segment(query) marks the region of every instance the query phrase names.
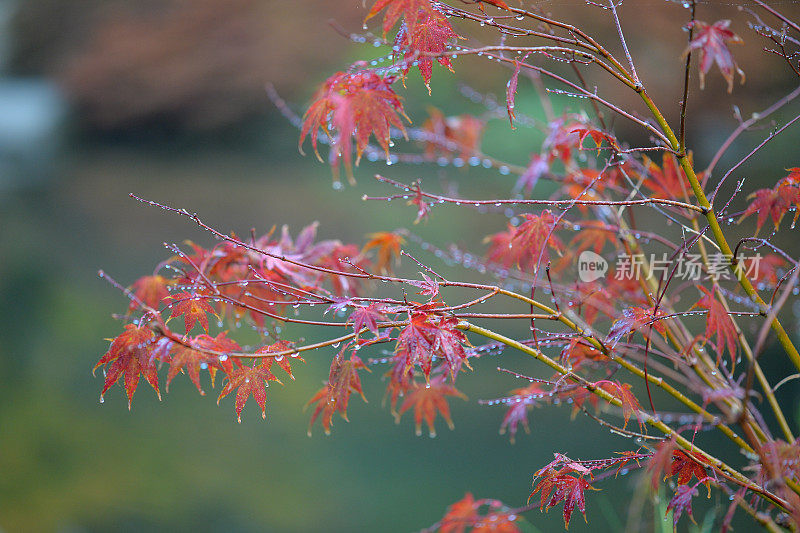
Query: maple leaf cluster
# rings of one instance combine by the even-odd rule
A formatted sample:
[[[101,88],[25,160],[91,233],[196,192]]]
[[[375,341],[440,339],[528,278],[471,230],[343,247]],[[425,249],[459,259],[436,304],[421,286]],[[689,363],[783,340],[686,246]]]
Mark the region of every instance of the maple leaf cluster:
[[[700,78],[701,90],[704,86],[705,76],[715,63],[728,85],[728,92],[732,92],[735,72],[739,74],[743,83],[745,77],[744,73],[737,65],[728,47],[728,43],[743,43],[742,39],[729,29],[731,20],[721,20],[711,24],[696,19],[688,26],[696,31],[696,36],[689,44],[685,53],[695,50],[700,50]]]
[[[516,522],[518,517],[501,502],[497,500],[476,500],[472,494],[468,492],[462,499],[449,506],[445,515],[440,521],[436,530],[440,533],[464,533],[468,531],[475,533],[517,533],[521,531]],[[481,515],[481,508],[485,507],[485,511]]]
[[[235,408],[238,418],[251,394],[265,415],[266,388],[270,381],[279,381],[272,373],[273,365],[277,365],[293,379],[289,359],[302,361],[290,343],[281,340],[261,347],[251,353],[252,364],[242,363],[243,348],[223,331],[214,336],[209,334],[209,316],[220,322],[224,318],[234,322],[246,317],[257,327],[263,327],[266,319],[277,317],[309,287],[320,287],[331,281],[327,294],[342,295],[345,288],[324,268],[335,261],[340,269],[355,271],[370,264],[367,257],[358,247],[333,240],[315,242],[317,225],[312,223],[293,240],[285,226],[278,237],[273,230],[245,245],[235,237],[209,250],[190,242],[191,253],[186,253],[175,248],[176,255],[166,262],[174,274],[171,278],[159,275],[141,277],[130,288],[131,310],[141,310],[143,315],[113,340],[108,351],[94,368],[105,367],[104,395],[122,376],[130,405],[141,374],[161,398],[157,372],[162,365],[169,365],[166,378],[166,389],[180,373],[186,374],[201,394],[205,394],[200,379],[200,371],[207,371],[213,386],[217,372],[223,373],[225,381],[217,401],[237,390]],[[170,330],[168,321],[183,317],[183,334]],[[358,283],[349,283],[347,293],[354,296],[360,288]],[[350,264],[339,264],[336,258],[350,257]],[[297,265],[301,261],[318,269],[314,270]]]
[[[800,168],[791,168],[787,176],[778,181],[772,189],[760,189],[748,196],[753,200],[742,215],[739,221],[753,214],[757,214],[757,233],[761,228],[770,217],[777,231],[783,218],[787,212],[791,210],[795,212],[792,222],[793,228],[800,213]]]
[[[123,377],[130,405],[141,374],[160,396],[158,370],[167,364],[166,389],[179,374],[186,374],[201,395],[205,394],[200,374],[207,371],[212,387],[219,373],[224,377],[217,402],[235,392],[235,411],[239,422],[247,400],[252,397],[266,419],[266,392],[270,382],[282,383],[273,373],[277,367],[294,380],[290,361],[303,361],[297,346],[283,339],[251,350],[241,346],[223,331],[214,336],[209,333],[211,316],[215,322],[249,320],[254,327],[266,332],[266,320],[285,320],[285,308],[328,304],[327,313],[350,312],[345,324],[354,331],[332,360],[328,380],[307,404],[313,407],[308,432],[318,419],[329,434],[336,413],[346,420],[350,396],[355,393],[364,398],[359,372],[369,369],[357,354],[362,347],[393,341],[396,345],[387,390],[396,418],[413,409],[417,434],[425,421],[431,434],[435,435],[434,419],[439,413],[451,429],[453,425],[446,397],[467,398],[452,385],[463,366],[469,367],[470,345],[456,318],[447,315],[439,298],[438,284],[427,276],[417,284],[430,299],[423,303],[368,303],[359,297],[365,269],[371,266],[388,273],[397,263],[403,238],[392,232],[374,234],[362,248],[336,241],[316,241],[317,224],[312,224],[293,239],[286,228],[244,243],[233,235],[211,250],[190,242],[191,254],[175,249],[176,255],[165,263],[175,275],[171,278],[159,275],[143,277],[132,284],[129,294],[133,305],[128,314],[140,311],[142,316],[126,326],[94,368],[107,367],[102,395]],[[183,334],[170,330],[169,321],[183,317]],[[399,333],[395,339],[390,334],[395,327]],[[403,315],[410,317],[405,325],[401,319]]]
[[[318,150],[318,130],[327,134],[331,145],[330,160],[332,168],[337,169],[340,159],[344,159],[346,169],[352,182],[352,167],[353,137],[355,137],[356,163],[357,164],[372,134],[388,156],[391,128],[393,126],[405,134],[405,127],[400,117],[405,117],[401,99],[391,87],[396,78],[389,76],[382,76],[372,71],[361,70],[354,72],[340,72],[330,77],[315,94],[313,102],[305,113],[299,143],[301,147],[307,135],[311,137],[312,146],[317,156],[321,160]]]
[[[384,37],[402,18],[401,26],[394,40],[394,49],[402,51],[404,59],[402,70],[404,74],[408,73],[412,65],[417,66],[429,91],[434,59],[447,68],[452,71],[452,64],[450,58],[444,55],[450,42],[459,37],[455,32],[445,15],[438,11],[429,0],[377,0],[369,11],[365,20],[369,20],[385,9],[383,24]]]
[[[757,362],[768,332],[764,326],[754,348],[748,342],[744,320],[767,318],[793,363],[800,359],[777,314],[796,285],[796,261],[768,239],[743,238],[736,247],[726,241],[718,217],[728,209],[705,191],[714,166],[748,121],[727,142],[706,172],[699,172],[686,145],[683,112],[679,130],[673,131],[633,69],[633,55],[621,61],[577,27],[498,1],[480,0],[460,6],[429,0],[375,0],[364,22],[382,15],[382,39],[367,33],[376,45],[392,45],[391,53],[373,62],[360,61],[328,78],[318,89],[300,123],[300,147],[308,137],[317,156],[320,143],[330,145],[329,162],[336,173],[343,162],[349,179],[364,153],[368,158],[497,171],[509,193],[504,198],[472,199],[441,174],[441,194],[425,188],[421,177],[408,184],[378,175],[377,181],[400,192],[364,200],[402,200],[415,209],[415,223],[431,220],[434,207],[445,204],[506,217],[459,239],[475,243],[485,234],[483,255],[454,244],[442,248],[406,230],[371,232],[364,247],[318,238],[316,223],[292,237],[287,228],[244,239],[215,231],[187,212],[158,205],[188,217],[221,241],[215,246],[170,247],[175,255],[127,288],[129,322],[94,367],[104,371],[103,396],[120,381],[130,404],[142,375],[160,397],[159,372],[166,367],[165,389],[182,373],[204,395],[204,380],[221,383],[217,402],[232,395],[238,421],[251,396],[266,419],[267,387],[285,374],[294,380],[293,366],[305,353],[334,348],[327,379],[305,406],[310,409],[309,434],[317,421],[328,435],[337,417],[346,420],[353,395],[366,399],[361,377],[381,366],[389,408],[396,421],[412,412],[416,434],[435,435],[437,416],[452,429],[451,400],[467,398],[455,383],[477,358],[512,347],[547,367],[545,378],[497,368],[527,383],[503,398],[479,402],[506,407],[499,429],[511,442],[532,430],[529,418],[534,407],[566,405],[612,433],[643,444],[602,459],[574,460],[560,453],[535,474],[527,507],[513,509],[496,500],[477,500],[469,493],[452,505],[432,530],[519,532],[519,512],[562,506],[566,529],[576,509],[586,518],[586,495],[603,480],[646,466],[654,494],[667,487],[674,525],[691,512],[700,484],[732,496],[732,502],[766,524],[772,511],[800,523],[798,442],[774,394],[790,377],[773,387]],[[510,69],[504,106],[465,87],[487,109],[480,115],[446,113],[431,107],[420,128],[411,128],[397,84],[416,66],[428,91],[436,63],[452,71],[455,52],[503,63]],[[688,94],[691,56],[699,57],[700,86],[715,63],[731,90],[738,67],[727,45],[741,41],[725,19],[712,24],[693,20],[682,77]],[[794,168],[773,187],[754,192],[739,221],[756,214],[756,235],[770,218],[777,231],[786,213],[800,211],[800,169]],[[493,156],[483,138],[495,119],[504,122],[507,115],[512,129],[535,129],[542,143],[523,154],[522,165]],[[580,70],[594,65],[606,71],[647,104],[656,122],[640,118],[641,109],[624,110],[588,88]],[[452,46],[461,37],[450,21],[475,22],[501,33],[500,45],[476,48]],[[724,463],[706,450],[705,430],[721,430],[744,454],[744,469]],[[545,118],[524,115],[516,102],[524,71],[540,90]],[[618,138],[609,111],[645,129],[652,145],[635,149]],[[287,340],[278,328],[296,324],[337,331],[326,340],[304,345]],[[753,259],[729,253],[721,265],[712,265],[708,247],[727,252],[754,243],[776,252]],[[427,264],[431,256],[449,270],[456,265],[490,278],[488,282],[454,281]],[[568,62],[575,69],[576,82],[527,61],[536,56]],[[248,324],[261,336],[258,346],[240,345],[222,327]],[[592,107],[555,109],[549,99],[552,93],[587,99]],[[700,257],[695,279],[678,282],[680,261],[690,254]],[[776,439],[760,409],[771,408],[785,439]],[[398,136],[411,140],[413,153],[389,154]],[[728,282],[713,276],[720,268],[739,272],[740,265],[747,273]],[[419,267],[421,279],[400,277],[401,262]],[[666,394],[686,412],[663,411],[659,403]],[[551,46],[515,45],[514,39],[543,39]],[[523,334],[498,329],[512,321],[525,325]],[[570,90],[539,87],[544,77]],[[505,12],[497,18],[487,16],[485,3]],[[738,364],[740,352],[749,358],[746,374]],[[654,212],[666,219],[664,227],[649,220]],[[384,283],[395,293],[374,295]],[[594,270],[583,277],[584,256]],[[630,273],[635,256],[643,270]],[[418,246],[421,260],[404,247]],[[472,345],[478,335],[492,343]],[[533,30],[516,23],[534,21]],[[663,259],[649,251],[657,246]]]

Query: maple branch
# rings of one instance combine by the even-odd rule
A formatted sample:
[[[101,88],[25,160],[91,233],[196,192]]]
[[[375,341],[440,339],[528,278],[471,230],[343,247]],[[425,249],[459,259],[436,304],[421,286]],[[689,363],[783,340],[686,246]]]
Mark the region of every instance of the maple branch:
[[[434,57],[448,57],[466,55],[476,55],[481,56],[488,52],[509,52],[524,53],[528,54],[533,53],[539,53],[549,57],[549,52],[558,53],[564,55],[571,55],[573,58],[568,62],[573,62],[577,61],[581,64],[596,64],[615,78],[630,88],[636,88],[624,76],[589,52],[585,52],[567,47],[549,46],[530,47],[501,45],[487,45],[476,48],[460,48],[454,51],[448,51],[440,53],[435,53],[425,54]],[[506,59],[502,55],[498,56],[487,55],[487,59]],[[575,55],[585,59],[583,60],[576,60]]]
[[[783,509],[790,508],[788,502],[767,490],[755,484],[748,478],[721,460],[709,454],[690,441],[686,439],[658,418],[638,409],[637,417],[645,423],[657,429],[668,437],[674,437],[677,444],[683,448],[699,454],[708,462],[708,466],[715,468],[728,479],[758,494]],[[586,380],[553,360],[538,350],[495,332],[467,322],[461,322],[458,327],[466,331],[472,332],[505,344],[532,356],[552,369],[574,381],[602,399],[615,406],[622,407],[622,401],[612,394]],[[747,449],[748,445],[742,441],[740,446]]]
[[[662,437],[650,435],[629,430],[617,426],[606,421],[592,413],[583,406],[579,407],[585,415],[588,416],[600,425],[610,430],[610,432],[629,438],[636,438],[644,440],[661,441],[668,439],[666,437]]]
[[[783,132],[800,119],[800,115],[795,116],[795,117],[778,129],[772,132],[760,143],[725,173],[710,196],[712,203],[715,199],[717,194],[722,186],[729,176],[773,139]]]
[[[737,279],[744,290],[760,307],[761,312],[766,315],[768,306],[760,296],[736,260],[719,223],[718,219],[711,204],[706,197],[701,184],[687,155],[683,154],[677,158],[688,180],[700,206],[706,209],[705,216],[715,240],[724,256],[731,258],[729,268]],[[669,124],[647,92],[643,90],[640,95],[661,128],[669,139],[669,145],[678,151],[680,144]],[[777,316],[771,323],[772,330],[777,334],[778,340],[795,366],[800,370],[800,355]],[[800,119],[800,115],[790,122]]]
[[[523,62],[518,62],[520,66],[534,71],[544,75],[569,87],[583,97],[593,100],[597,102],[618,114],[639,125],[649,131],[664,143],[669,145],[669,139],[660,131],[647,122],[637,117],[590,91],[545,68]],[[496,60],[516,65],[517,61],[497,56]],[[627,85],[638,92],[635,86]],[[676,148],[672,147],[673,151]]]
[[[630,76],[636,88],[640,88],[641,84],[630,52],[628,48],[626,40],[621,25],[617,10],[617,5],[614,0],[608,0],[608,8],[610,11],[624,52],[627,59],[630,70]]]
[[[800,85],[792,91],[761,112],[753,113],[749,119],[745,121],[740,121],[738,126],[725,140],[712,158],[709,164],[703,172],[703,186],[705,186],[713,171],[716,166],[728,149],[738,137],[756,123],[766,118],[782,108],[800,95]]]
[[[686,151],[686,114],[688,103],[688,97],[691,67],[692,51],[690,47],[686,53],[686,57],[684,77],[683,95],[680,104],[679,150],[682,154]],[[691,0],[691,8],[690,21],[688,33],[688,42],[691,43],[694,37],[694,23],[696,16],[696,0]]]
[[[509,11],[518,15],[524,16],[545,24],[551,26],[567,31],[570,35],[574,35],[581,38],[588,44],[590,49],[592,49],[612,63],[616,69],[628,79],[630,84],[636,85],[632,77],[615,57],[595,40],[578,27],[523,9],[508,6]],[[551,34],[540,34],[539,37],[551,39],[555,36]],[[573,43],[577,44],[580,42],[575,39]]]
[[[510,199],[476,200],[454,198],[425,192],[420,189],[420,193],[423,197],[445,203],[472,205],[473,207],[485,206],[516,205],[541,205],[558,206],[569,205],[604,206],[626,206],[655,204],[681,208],[703,213],[703,208],[683,202],[673,200],[654,198],[635,200],[614,201],[608,200],[582,200],[578,199],[558,200],[526,199]],[[410,190],[410,185],[376,174],[375,179],[382,182],[390,184],[396,187]],[[362,196],[362,200],[386,200],[387,197],[373,197],[366,194]],[[409,194],[396,194],[388,197],[392,199],[402,198],[408,199]]]
[[[755,4],[759,5],[762,8],[789,26],[796,31],[800,32],[800,25],[799,25],[770,6],[761,0],[753,0]]]

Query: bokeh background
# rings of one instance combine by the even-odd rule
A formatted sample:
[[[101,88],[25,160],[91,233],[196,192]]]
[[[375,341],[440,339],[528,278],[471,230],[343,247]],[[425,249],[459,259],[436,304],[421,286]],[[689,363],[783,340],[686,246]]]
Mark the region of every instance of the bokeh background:
[[[216,228],[241,232],[286,223],[296,230],[319,219],[321,236],[362,243],[366,232],[409,226],[415,214],[405,205],[361,202],[363,193],[389,193],[369,178],[386,166],[366,162],[356,173],[360,185],[334,192],[328,167],[297,153],[297,130],[270,104],[263,87],[271,82],[299,113],[318,83],[355,60],[381,56],[387,51],[353,43],[332,29],[329,19],[348,31],[360,31],[365,10],[360,0],[0,0],[0,529],[7,531],[412,531],[433,523],[467,491],[523,506],[533,473],[557,450],[582,459],[632,445],[579,418],[571,423],[564,408],[538,409],[532,415],[532,434],[519,437],[513,446],[497,432],[504,410],[476,405],[478,399],[498,397],[519,384],[495,371],[497,359],[484,358],[460,382],[470,401],[452,401],[455,431],[441,427],[437,438],[416,437],[409,416],[396,426],[382,401],[381,369],[364,379],[368,404],[352,401],[349,424],[337,419],[332,436],[306,436],[308,413],[301,408],[326,377],[330,353],[311,354],[296,371],[297,381],[270,388],[266,423],[250,404],[237,425],[230,400],[217,407],[212,394],[200,398],[187,380],[177,379],[162,403],[143,382],[129,413],[122,390],[116,386],[99,405],[100,380],[89,371],[121,327],[110,315],[126,308],[125,298],[95,275],[100,267],[127,285],[169,255],[162,242],[211,241],[188,222],[128,199],[129,192],[198,212]],[[798,84],[778,58],[761,52],[764,43],[747,26],[748,15],[731,2],[700,4],[701,19],[731,18],[748,45],[735,50],[749,80],[729,97],[717,72],[710,75],[705,93],[694,93],[689,134],[698,160],[706,161],[734,124],[733,105],[749,117]],[[678,109],[686,11],[674,1],[628,0],[622,13],[640,73],[674,119]],[[509,72],[472,59],[456,64],[458,78],[437,67],[431,97],[413,74],[404,93],[410,116],[419,124],[431,104],[450,114],[487,111],[461,96],[457,81],[502,96]],[[482,251],[481,236],[504,228],[504,218],[439,207],[428,224],[413,229],[428,241]],[[513,178],[484,171],[392,166],[390,176],[406,179],[459,180],[472,194],[494,197],[509,191]],[[591,497],[587,514],[594,530],[621,530],[627,522],[639,478],[632,476]],[[797,135],[791,132],[771,143],[759,159],[741,170],[749,188],[774,184],[784,168],[797,166]],[[523,165],[541,138],[524,128],[511,132],[502,116],[488,125],[484,150]],[[536,3],[611,39],[613,29],[604,13],[567,0]],[[560,508],[546,515],[531,513],[530,532],[561,529]],[[746,134],[719,168],[732,164],[768,131]],[[532,90],[521,86],[517,109],[536,115],[539,110]],[[523,358],[507,352],[501,364],[530,374],[541,372]],[[765,355],[771,376],[789,372],[778,353]],[[713,499],[695,508],[700,525],[713,516]],[[797,387],[787,384],[782,395],[797,414]],[[646,514],[642,530],[660,530],[667,523]],[[647,140],[621,122],[615,126],[636,144]],[[320,333],[293,329],[286,333],[315,340]],[[773,2],[789,14],[800,11],[794,2]],[[559,101],[559,109],[579,109],[578,101]],[[791,117],[797,106],[775,116],[778,122]],[[572,530],[588,529],[576,516]],[[611,98],[624,97],[609,87]]]

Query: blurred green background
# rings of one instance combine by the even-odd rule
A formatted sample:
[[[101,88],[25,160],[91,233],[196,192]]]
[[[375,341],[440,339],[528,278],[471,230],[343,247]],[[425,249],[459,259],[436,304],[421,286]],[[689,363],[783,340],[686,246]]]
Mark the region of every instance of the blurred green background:
[[[143,382],[129,413],[121,387],[111,389],[103,406],[97,402],[102,380],[89,371],[121,327],[110,315],[126,308],[125,298],[95,275],[100,267],[127,285],[169,255],[161,243],[211,240],[187,221],[133,202],[128,192],[197,212],[214,227],[244,233],[286,223],[294,230],[319,219],[321,237],[361,243],[366,233],[411,225],[415,212],[402,204],[364,203],[360,195],[391,193],[369,179],[378,170],[400,179],[459,180],[473,196],[494,197],[508,193],[514,178],[479,171],[363,164],[357,172],[359,187],[332,191],[329,168],[297,153],[297,131],[273,109],[263,90],[268,81],[299,111],[319,81],[353,61],[385,52],[350,43],[327,25],[330,18],[349,31],[359,31],[365,11],[360,1],[200,0],[182,1],[2,0],[0,6],[2,24],[0,100],[0,262],[0,529],[7,531],[412,531],[433,523],[467,491],[521,507],[527,498],[532,474],[558,451],[583,459],[632,446],[580,418],[570,423],[565,408],[536,409],[531,416],[532,434],[519,436],[515,446],[497,432],[504,409],[478,406],[477,399],[499,397],[520,383],[493,370],[498,364],[530,374],[543,372],[518,354],[482,358],[459,382],[470,401],[451,401],[456,428],[448,432],[441,422],[436,439],[415,437],[410,414],[397,426],[384,405],[380,367],[363,379],[368,403],[352,401],[349,424],[337,419],[330,438],[318,430],[308,439],[303,406],[327,376],[331,353],[312,353],[296,370],[297,381],[269,388],[266,423],[249,403],[237,425],[230,398],[216,406],[213,391],[201,398],[187,380],[179,377],[161,403]],[[750,46],[741,59],[750,81],[728,98],[716,73],[695,106],[697,114],[689,129],[700,159],[708,157],[733,124],[731,105],[741,105],[744,115],[762,108],[796,84],[777,60]],[[638,3],[624,15],[643,78],[651,79],[662,102],[677,102],[680,85],[664,72],[680,71],[685,13],[678,5],[663,1]],[[504,228],[504,217],[437,207],[430,222],[413,230],[436,244],[455,243],[481,253],[481,237]],[[411,118],[420,124],[430,103],[450,114],[484,110],[460,97],[454,76],[437,67],[431,98],[413,74],[404,93]],[[632,476],[590,497],[587,514],[594,530],[619,530],[625,525],[638,478]],[[483,148],[517,164],[525,164],[538,139],[524,128],[512,133],[501,118],[491,123]],[[796,137],[790,134],[773,142],[760,162],[746,167],[749,187],[773,183],[785,167],[796,166]],[[500,68],[488,75],[484,62],[465,62],[456,66],[460,80],[502,96],[508,72]],[[530,513],[530,531],[561,530],[560,507],[548,514]],[[521,87],[517,108],[538,113],[532,89]],[[586,7],[545,4],[587,23]],[[709,19],[735,15],[734,6],[703,6]],[[287,338],[318,339],[319,332],[289,328]],[[740,152],[765,135],[762,130],[742,140]],[[768,370],[773,376],[789,371],[779,360]],[[695,508],[699,523],[715,500]],[[659,519],[645,518],[644,530],[662,527]],[[611,37],[606,19],[595,33]],[[798,389],[786,385],[784,397],[796,395]],[[589,529],[577,517],[572,530]],[[734,29],[748,31],[741,17]]]

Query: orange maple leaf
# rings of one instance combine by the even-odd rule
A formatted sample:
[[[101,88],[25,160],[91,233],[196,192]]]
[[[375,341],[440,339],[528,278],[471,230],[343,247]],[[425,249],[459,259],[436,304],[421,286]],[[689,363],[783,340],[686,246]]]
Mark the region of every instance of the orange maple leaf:
[[[396,418],[398,424],[402,415],[413,406],[414,410],[415,428],[417,436],[423,434],[421,429],[423,418],[426,423],[431,437],[436,435],[434,423],[437,410],[452,431],[454,426],[450,416],[450,412],[446,397],[453,396],[466,400],[466,396],[452,386],[445,383],[445,375],[439,375],[426,384],[415,384],[403,403]]]
[[[138,385],[141,373],[153,388],[160,399],[156,361],[153,352],[157,339],[155,335],[148,327],[131,324],[127,324],[123,333],[113,340],[109,349],[100,359],[94,367],[93,372],[101,366],[106,365],[105,380],[100,399],[102,403],[105,392],[124,375],[125,388],[128,398],[129,409],[131,408],[132,398]]]
[[[185,325],[185,332],[188,334],[198,322],[206,332],[208,332],[209,324],[207,313],[217,316],[214,309],[203,296],[186,292],[182,292],[169,297],[171,309],[170,318],[174,318],[183,314]]]
[[[375,265],[378,270],[383,273],[391,272],[393,264],[397,263],[399,260],[401,248],[405,241],[399,234],[392,232],[377,232],[367,235],[371,239],[364,245],[363,250],[364,253],[372,249],[376,249],[377,259]]]
[[[740,218],[738,222],[753,214],[757,214],[757,234],[769,216],[772,220],[777,231],[785,214],[792,208],[796,211],[791,225],[794,226],[800,212],[800,168],[792,168],[789,175],[778,181],[774,188],[757,190],[749,196],[752,201]]]
[[[405,65],[403,69],[403,75],[407,74],[411,67],[414,60],[429,91],[434,59],[453,73],[452,63],[448,56],[441,56],[447,49],[449,42],[459,37],[455,32],[446,17],[434,10],[428,11],[421,10],[418,14],[418,19],[411,29],[403,28],[398,34],[395,40],[395,46],[404,50]]]
[[[439,523],[439,533],[465,533],[469,527],[472,533],[519,533],[520,529],[515,525],[516,516],[501,510],[506,507],[499,500],[475,500],[472,494],[468,492],[462,499],[448,506],[447,512]],[[481,515],[479,511],[482,506],[489,506],[485,514]]]
[[[431,106],[428,110],[429,117],[423,124],[422,129],[432,137],[425,141],[425,154],[430,157],[438,154],[449,156],[457,154],[462,158],[469,158],[479,150],[482,135],[487,122],[467,114],[456,116],[446,116],[439,110]]]
[[[378,14],[385,9],[383,24],[383,33],[384,35],[395,26],[402,16],[409,32],[413,32],[421,13],[433,13],[434,9],[429,0],[377,0],[373,5],[365,18],[365,22]]]
[[[221,332],[215,337],[205,334],[201,334],[194,338],[187,339],[186,344],[170,343],[169,358],[170,367],[167,375],[166,388],[168,393],[171,381],[181,372],[186,373],[201,395],[206,395],[200,384],[200,369],[208,370],[213,382],[214,375],[217,370],[230,371],[233,367],[226,353],[242,350],[239,344],[226,336],[228,332]]]
[[[738,334],[736,327],[731,317],[723,304],[717,297],[717,288],[710,292],[705,286],[698,286],[698,289],[702,291],[703,296],[693,307],[697,307],[708,310],[706,321],[705,337],[710,343],[711,336],[716,336],[716,343],[712,345],[717,353],[717,361],[718,363],[726,347],[733,360],[737,352]]]
[[[227,382],[222,389],[216,403],[238,388],[235,400],[235,409],[237,416],[237,421],[241,424],[241,413],[251,394],[262,410],[262,418],[266,419],[266,389],[271,381],[281,382],[270,372],[269,364],[262,363],[258,365],[254,363],[251,367],[246,365],[236,368],[227,374]]]
[[[656,197],[668,199],[686,199],[692,194],[688,187],[688,181],[682,169],[673,155],[668,153],[664,153],[662,159],[662,165],[660,168],[655,162],[644,156],[644,163],[646,170],[646,177],[643,184],[653,192]]]
[[[631,415],[635,415],[637,419],[640,429],[643,423],[640,415],[641,407],[638,401],[631,391],[631,386],[626,383],[622,383],[611,381],[603,381],[595,383],[600,389],[604,390],[619,400],[620,400],[624,421],[623,429],[626,427]]]
[[[715,62],[728,84],[728,93],[732,91],[734,80],[734,73],[738,72],[743,84],[745,77],[744,73],[737,65],[728,47],[728,43],[743,43],[741,38],[729,29],[731,20],[719,20],[713,24],[709,24],[695,19],[689,25],[696,31],[696,35],[686,49],[685,54],[693,50],[700,50],[700,88],[704,89],[705,76]]]
[[[348,422],[347,409],[350,395],[357,392],[362,398],[366,402],[362,389],[358,370],[369,370],[359,357],[352,355],[349,360],[345,360],[341,352],[332,361],[328,382],[309,401],[306,406],[317,403],[309,423],[308,434],[311,435],[311,428],[318,417],[321,415],[322,425],[326,434],[330,434],[330,430],[334,413],[339,412],[341,417]]]
[[[164,276],[156,275],[151,276],[143,276],[136,280],[130,288],[135,297],[143,303],[151,308],[158,309],[161,301],[169,296],[169,292],[168,288],[169,282]],[[130,302],[129,310],[134,310],[138,305],[134,300]]]
[[[277,364],[281,369],[287,373],[292,380],[295,380],[291,368],[291,360],[305,362],[303,358],[297,353],[289,354],[263,358],[264,365],[269,369],[273,363]],[[284,340],[282,340],[270,345],[262,347],[255,351],[254,354],[265,355],[283,352],[288,352],[294,348],[293,344]]]

